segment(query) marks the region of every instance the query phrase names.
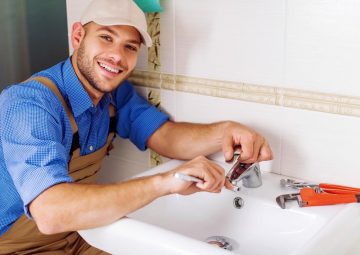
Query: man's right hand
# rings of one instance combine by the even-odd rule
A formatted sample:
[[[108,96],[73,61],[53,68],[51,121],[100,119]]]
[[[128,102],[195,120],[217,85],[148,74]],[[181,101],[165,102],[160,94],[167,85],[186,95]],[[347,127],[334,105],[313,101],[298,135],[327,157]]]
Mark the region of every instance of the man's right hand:
[[[168,172],[161,174],[165,179],[163,188],[167,189],[169,194],[177,193],[178,194],[187,195],[202,191],[212,192],[215,193],[219,193],[223,187],[225,183],[225,171],[222,167],[210,160],[203,156],[199,156],[183,164]],[[177,172],[181,173],[201,179],[204,183],[198,183],[179,179],[174,176]]]

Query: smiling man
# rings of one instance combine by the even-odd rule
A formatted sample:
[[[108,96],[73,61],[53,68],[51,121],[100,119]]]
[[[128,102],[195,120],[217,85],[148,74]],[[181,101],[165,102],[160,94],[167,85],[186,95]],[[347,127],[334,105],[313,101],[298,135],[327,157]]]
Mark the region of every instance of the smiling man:
[[[145,14],[130,0],[93,0],[85,12],[81,20],[73,25],[71,37],[74,53],[69,59],[34,75],[27,81],[10,87],[1,94],[0,103],[0,254],[107,254],[86,243],[75,231],[109,224],[142,207],[159,197],[175,193],[187,195],[197,192],[220,192],[223,187],[232,188],[225,180],[223,168],[206,159],[206,155],[222,150],[226,159],[231,161],[235,148],[241,148],[241,160],[246,163],[272,159],[272,152],[267,142],[261,135],[241,124],[230,121],[207,124],[177,123],[169,120],[168,116],[158,110],[137,94],[132,86],[126,79],[134,70],[141,45],[151,46],[151,39],[147,32]],[[100,169],[102,161],[109,151],[115,134],[130,139],[141,151],[150,148],[167,157],[190,160],[180,166],[160,174],[107,185],[96,184],[96,175]],[[176,171],[202,179],[204,183],[192,183],[173,178]]]
[[[72,60],[74,68],[78,75],[80,80],[91,97],[96,103],[102,98],[103,94],[111,92],[117,88],[121,82],[127,78],[135,67],[142,39],[138,31],[135,27],[122,25],[112,26],[103,26],[91,21],[83,27],[81,23],[75,23],[73,27],[73,46],[78,49],[74,52]],[[92,47],[85,47],[89,45]],[[82,37],[86,34],[86,37]]]

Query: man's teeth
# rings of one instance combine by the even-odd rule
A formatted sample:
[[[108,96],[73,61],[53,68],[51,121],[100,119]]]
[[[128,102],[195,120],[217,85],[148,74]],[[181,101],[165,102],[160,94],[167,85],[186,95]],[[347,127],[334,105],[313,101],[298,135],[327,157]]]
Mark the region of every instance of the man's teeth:
[[[99,63],[99,65],[108,71],[114,73],[118,73],[121,71],[119,69],[115,69],[102,63]]]

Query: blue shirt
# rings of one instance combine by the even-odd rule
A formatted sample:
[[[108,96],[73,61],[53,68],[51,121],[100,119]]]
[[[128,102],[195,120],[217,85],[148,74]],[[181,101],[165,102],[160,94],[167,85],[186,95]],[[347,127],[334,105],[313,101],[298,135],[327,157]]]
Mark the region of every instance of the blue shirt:
[[[11,226],[24,212],[30,217],[28,206],[38,195],[48,188],[58,183],[73,182],[68,173],[69,156],[72,140],[72,131],[70,123],[61,103],[51,90],[36,81],[29,81],[24,84],[16,84],[4,90],[0,97],[0,236],[8,230]],[[132,85],[126,80],[111,96],[106,94],[95,107],[75,74],[70,58],[65,61],[34,75],[46,77],[56,83],[65,100],[71,109],[79,129],[79,138],[81,149],[81,155],[89,154],[103,146],[106,142],[110,120],[108,111],[110,103],[114,104],[117,111],[117,122],[116,131],[119,136],[130,139],[139,149],[145,150],[147,140],[152,133],[168,120],[168,116],[159,111],[136,93]]]

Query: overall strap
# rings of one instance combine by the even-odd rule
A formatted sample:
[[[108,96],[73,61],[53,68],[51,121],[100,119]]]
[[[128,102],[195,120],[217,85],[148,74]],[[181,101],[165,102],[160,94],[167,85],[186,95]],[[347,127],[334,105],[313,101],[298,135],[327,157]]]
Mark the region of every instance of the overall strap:
[[[66,112],[70,122],[72,130],[73,135],[74,134],[78,132],[78,128],[76,122],[74,118],[71,110],[68,106],[58,88],[53,81],[52,81],[48,78],[38,76],[40,77],[32,77],[26,81],[35,80],[39,82],[47,87],[57,96],[64,108],[65,112]]]
[[[57,96],[61,103],[69,119],[71,125],[72,131],[72,142],[70,152],[70,158],[74,157],[80,157],[80,139],[77,125],[71,110],[68,105],[65,101],[61,93],[55,83],[48,78],[39,76],[37,77],[33,77],[25,81],[35,80],[39,82],[47,87]],[[116,133],[116,111],[114,106],[111,103],[109,106],[109,112],[110,118],[109,129],[108,134],[113,138]],[[108,151],[112,149],[112,142],[109,146]]]

